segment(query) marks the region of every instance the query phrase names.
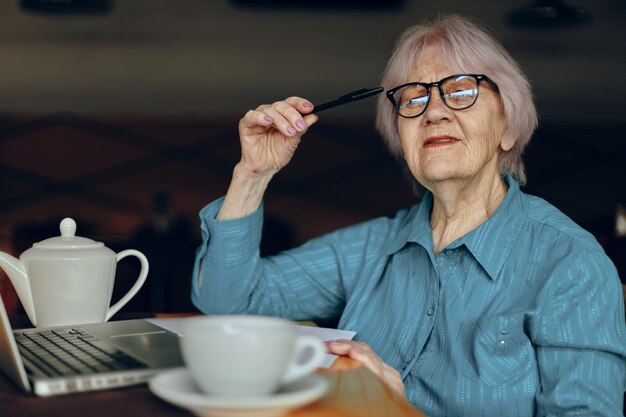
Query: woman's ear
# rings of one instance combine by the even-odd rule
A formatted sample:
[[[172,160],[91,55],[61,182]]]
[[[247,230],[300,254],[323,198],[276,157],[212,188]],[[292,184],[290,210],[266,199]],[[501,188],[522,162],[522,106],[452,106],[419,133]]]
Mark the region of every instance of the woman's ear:
[[[508,131],[503,134],[500,144],[501,149],[505,152],[509,151],[514,145],[516,141]]]

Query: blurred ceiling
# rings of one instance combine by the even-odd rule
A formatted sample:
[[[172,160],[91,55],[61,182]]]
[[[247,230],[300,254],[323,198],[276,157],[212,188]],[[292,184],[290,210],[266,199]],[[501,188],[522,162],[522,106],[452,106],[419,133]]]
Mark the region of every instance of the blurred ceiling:
[[[0,86],[0,113],[45,113],[63,111],[93,113],[239,114],[259,103],[272,101],[288,95],[302,95],[318,103],[359,88],[376,86],[397,35],[419,19],[443,12],[463,13],[481,19],[521,64],[534,85],[543,122],[623,122],[626,64],[626,3],[622,0],[567,0],[567,4],[585,9],[592,14],[592,22],[581,27],[517,29],[508,24],[505,17],[511,10],[545,0],[388,0],[391,7],[369,7],[386,1],[273,1],[283,6],[269,7],[250,7],[256,1],[198,0],[111,0],[112,9],[102,16],[44,15],[24,12],[18,0],[0,1]],[[374,100],[347,108],[341,116],[371,114]],[[339,2],[345,7],[332,7]]]

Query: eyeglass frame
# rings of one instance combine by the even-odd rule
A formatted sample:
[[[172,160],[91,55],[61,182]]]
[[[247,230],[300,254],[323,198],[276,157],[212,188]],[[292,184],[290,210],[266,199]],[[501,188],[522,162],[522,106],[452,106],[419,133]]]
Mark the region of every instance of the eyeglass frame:
[[[448,76],[438,81],[430,83],[416,82],[411,82],[403,84],[386,91],[386,95],[392,104],[396,114],[401,117],[406,118],[416,118],[423,114],[426,110],[430,102],[432,96],[431,89],[433,86],[437,86],[440,96],[441,101],[449,108],[452,110],[463,110],[469,108],[475,104],[478,98],[480,83],[484,80],[493,86],[498,93],[499,89],[497,84],[487,76],[483,74],[467,74],[461,73]],[[466,107],[458,109],[453,108],[447,103],[441,84],[445,83],[448,79],[464,76],[473,77],[477,83],[476,88],[477,90],[476,97],[473,103]],[[415,115],[411,116],[405,116],[399,113],[399,104],[396,104],[394,97],[395,92],[407,86],[421,86],[425,88],[427,93],[427,101],[422,111]]]

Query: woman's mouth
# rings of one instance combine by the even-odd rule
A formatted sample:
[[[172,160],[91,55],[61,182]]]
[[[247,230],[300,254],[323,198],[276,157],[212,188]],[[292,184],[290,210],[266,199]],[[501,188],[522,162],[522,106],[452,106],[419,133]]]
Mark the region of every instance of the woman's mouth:
[[[430,137],[425,140],[423,144],[424,147],[430,147],[450,145],[460,141],[460,139],[450,136],[445,135],[443,136],[436,136]]]

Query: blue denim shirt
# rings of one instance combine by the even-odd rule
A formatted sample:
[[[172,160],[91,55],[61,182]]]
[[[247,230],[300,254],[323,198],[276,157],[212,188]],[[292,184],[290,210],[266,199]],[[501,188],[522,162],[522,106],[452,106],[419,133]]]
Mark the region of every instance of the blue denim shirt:
[[[622,292],[616,270],[594,237],[542,199],[522,193],[513,178],[505,178],[510,187],[502,204],[488,220],[435,255],[429,221],[433,196],[427,192],[421,202],[391,218],[379,218],[313,239],[304,245],[269,258],[258,257],[262,225],[262,208],[241,219],[215,221],[222,200],[217,200],[200,211],[204,244],[198,249],[193,281],[192,300],[205,314],[240,313],[280,316],[298,320],[340,317],[339,327],[356,331],[355,339],[368,343],[384,361],[400,371],[409,400],[430,417],[583,416],[621,416],[626,377],[626,333]]]

